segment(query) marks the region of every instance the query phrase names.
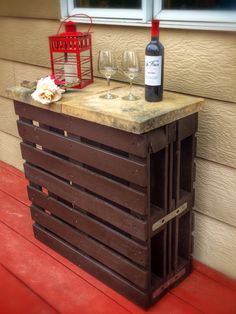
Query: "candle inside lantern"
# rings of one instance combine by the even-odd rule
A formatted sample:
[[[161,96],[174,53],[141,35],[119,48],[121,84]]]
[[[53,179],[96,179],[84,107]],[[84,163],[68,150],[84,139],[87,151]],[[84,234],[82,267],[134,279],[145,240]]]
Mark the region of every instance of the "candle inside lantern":
[[[75,59],[71,58],[69,59],[68,59],[64,65],[64,78],[66,83],[73,83],[78,81],[78,77],[77,64],[75,63]]]

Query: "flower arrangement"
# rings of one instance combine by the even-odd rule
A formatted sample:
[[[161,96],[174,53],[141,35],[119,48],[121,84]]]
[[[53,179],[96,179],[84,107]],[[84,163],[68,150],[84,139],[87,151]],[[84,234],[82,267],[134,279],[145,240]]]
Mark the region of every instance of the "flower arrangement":
[[[67,83],[63,81],[58,80],[57,81],[53,75],[49,75],[49,76],[42,78],[37,81],[33,82],[26,81],[26,80],[21,83],[21,86],[31,89],[32,91],[31,97],[35,100],[45,105],[56,102],[62,98],[62,94],[67,91],[67,89],[75,86],[79,84],[79,80],[78,79],[75,81],[71,83]]]
[[[42,78],[37,82],[37,85],[35,90],[31,95],[33,99],[42,103],[43,104],[47,105],[51,103],[55,102],[61,99],[62,98],[62,94],[66,91],[55,84],[55,79],[52,79],[51,76],[46,76],[48,77]]]

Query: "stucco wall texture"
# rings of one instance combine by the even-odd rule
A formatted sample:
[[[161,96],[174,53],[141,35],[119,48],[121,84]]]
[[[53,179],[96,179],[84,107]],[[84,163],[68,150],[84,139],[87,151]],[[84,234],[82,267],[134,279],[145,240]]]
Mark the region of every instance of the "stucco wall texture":
[[[199,115],[199,124],[197,154],[196,163],[197,167],[195,213],[195,236],[194,257],[204,263],[222,272],[231,277],[236,278],[236,192],[236,156],[235,152],[236,140],[236,37],[234,32],[205,31],[192,30],[162,29],[160,38],[165,47],[165,89],[191,95],[205,97],[205,106]],[[1,34],[0,57],[0,70],[2,77],[0,84],[0,159],[22,170],[22,162],[19,145],[20,141],[16,126],[16,118],[13,107],[13,102],[5,96],[5,88],[19,84],[23,79],[34,80],[50,73],[49,62],[48,36],[55,33],[59,27],[60,9],[60,0],[40,0],[36,1],[26,0],[1,0],[0,5],[0,30]],[[116,52],[119,62],[122,51],[128,47],[138,50],[142,59],[144,55],[144,49],[150,37],[150,28],[144,27],[93,25],[93,52],[95,75],[99,76],[96,63],[99,49],[104,48],[113,48]],[[125,80],[123,76],[117,74],[113,79],[120,80]],[[143,74],[137,80],[137,84],[143,84]],[[87,29],[87,24],[78,26],[82,31]]]

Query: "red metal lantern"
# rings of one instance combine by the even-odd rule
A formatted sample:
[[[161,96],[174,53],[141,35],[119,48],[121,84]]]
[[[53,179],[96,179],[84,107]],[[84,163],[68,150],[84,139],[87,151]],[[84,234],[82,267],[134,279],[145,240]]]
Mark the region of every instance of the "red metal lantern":
[[[55,82],[59,84],[71,84],[75,88],[81,89],[90,84],[93,83],[93,73],[92,56],[91,33],[89,33],[92,23],[90,16],[90,26],[87,32],[76,32],[76,23],[71,21],[63,22],[65,27],[65,33],[59,33],[60,29],[62,25],[61,24],[56,35],[49,37],[50,56],[51,60],[52,74],[55,79]],[[83,14],[77,14],[80,15],[85,15]]]

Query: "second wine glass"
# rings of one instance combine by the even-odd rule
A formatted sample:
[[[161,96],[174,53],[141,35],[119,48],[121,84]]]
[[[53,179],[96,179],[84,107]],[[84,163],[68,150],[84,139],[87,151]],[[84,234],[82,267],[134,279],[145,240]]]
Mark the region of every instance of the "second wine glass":
[[[136,96],[132,93],[132,87],[133,81],[139,74],[141,70],[140,65],[139,59],[137,53],[133,50],[126,50],[123,52],[122,59],[122,70],[125,76],[129,78],[130,84],[130,90],[128,95],[121,98],[123,99],[131,101],[134,101],[140,99],[140,97]]]
[[[109,99],[113,99],[119,97],[110,93],[110,80],[112,76],[116,73],[117,69],[116,61],[114,53],[110,50],[100,50],[99,52],[98,65],[98,69],[101,74],[104,75],[107,80],[108,89],[106,94],[105,95],[101,95],[100,98]]]

